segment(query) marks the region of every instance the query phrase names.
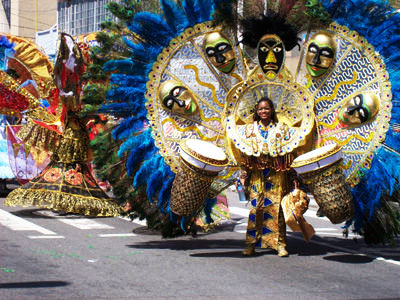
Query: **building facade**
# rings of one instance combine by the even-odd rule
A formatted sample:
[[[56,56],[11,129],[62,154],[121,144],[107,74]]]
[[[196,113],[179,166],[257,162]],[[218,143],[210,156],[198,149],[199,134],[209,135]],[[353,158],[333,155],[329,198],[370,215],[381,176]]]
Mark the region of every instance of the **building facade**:
[[[8,33],[14,35],[34,40],[36,32],[48,29],[55,25],[57,22],[57,2],[53,0],[0,0],[0,32]]]
[[[62,1],[58,0],[58,25],[59,31],[67,33],[73,36],[77,36],[93,32],[96,32],[100,30],[100,24],[108,18],[111,18],[111,14],[105,7],[107,3],[111,2],[111,0],[76,0]]]

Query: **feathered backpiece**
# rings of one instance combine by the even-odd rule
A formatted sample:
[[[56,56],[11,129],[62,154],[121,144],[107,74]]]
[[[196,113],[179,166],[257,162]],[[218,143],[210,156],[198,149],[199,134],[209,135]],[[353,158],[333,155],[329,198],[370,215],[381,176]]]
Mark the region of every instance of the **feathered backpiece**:
[[[360,184],[355,187],[353,191],[359,213],[355,221],[355,229],[363,234],[367,242],[375,243],[389,241],[393,242],[393,238],[400,234],[399,188],[400,176],[400,132],[399,128],[400,120],[400,30],[400,14],[383,1],[358,1],[349,2],[341,1],[335,1],[328,6],[326,1],[322,1],[327,10],[337,22],[353,28],[363,35],[371,43],[384,59],[391,83],[392,101],[391,119],[384,143],[378,150],[371,164],[370,171],[366,170]]]
[[[342,32],[355,42],[353,48],[354,54],[348,54],[349,58],[354,59],[357,50],[361,55],[370,56],[369,61],[358,58],[355,62],[360,65],[361,70],[366,70],[375,64],[377,68],[370,72],[357,73],[359,69],[340,66],[344,63],[343,57],[335,62],[336,69],[312,80],[310,89],[316,93],[315,106],[318,123],[322,129],[321,134],[328,140],[334,137],[339,138],[341,143],[345,143],[344,148],[345,160],[348,168],[344,172],[354,171],[347,177],[351,183],[354,202],[354,219],[347,221],[347,226],[354,225],[354,231],[362,235],[367,243],[377,243],[394,242],[394,238],[400,234],[399,188],[400,176],[399,162],[400,154],[399,111],[400,87],[399,83],[400,57],[399,52],[400,48],[399,37],[400,14],[396,11],[385,1],[371,0],[354,0],[348,1],[340,0],[309,1],[310,15],[323,16],[324,20],[335,21],[330,26],[331,30],[340,30],[338,37]],[[326,91],[323,84],[335,86],[336,79],[342,84],[349,85],[346,91],[341,91],[338,84],[332,91],[337,98],[339,94],[355,95],[360,92],[365,94],[372,93],[378,96],[381,102],[378,115],[364,124],[360,124],[346,127],[331,119],[333,115],[322,108],[333,98]],[[366,127],[378,125],[377,136],[374,131],[368,135],[364,134]],[[365,83],[352,87],[351,80],[355,82],[357,77],[363,78],[365,73]],[[361,166],[354,169],[354,165],[357,160],[364,162]],[[349,76],[341,78],[348,70],[352,70]],[[337,56],[343,56],[339,51],[342,46],[337,44],[338,51]],[[366,149],[367,145],[374,145],[373,150]],[[349,46],[345,46],[342,51],[348,51]],[[318,89],[325,92],[319,94]],[[337,110],[341,108],[337,103]],[[377,81],[380,87],[376,88]],[[344,108],[346,103],[342,102]],[[347,111],[351,112],[351,107]]]
[[[111,89],[106,93],[107,102],[101,107],[100,111],[122,119],[112,134],[115,140],[122,142],[118,152],[122,160],[126,160],[127,176],[132,177],[134,187],[141,196],[144,190],[150,202],[157,205],[160,211],[170,216],[174,223],[184,223],[192,217],[179,218],[170,211],[170,204],[171,190],[175,175],[165,158],[165,151],[160,150],[162,144],[158,140],[157,130],[152,130],[148,123],[148,119],[152,119],[154,115],[148,111],[153,106],[147,101],[156,97],[156,95],[150,96],[148,90],[152,89],[152,84],[148,83],[149,77],[156,80],[155,84],[159,85],[159,80],[165,80],[154,75],[155,65],[163,61],[160,56],[164,53],[168,54],[168,49],[180,41],[196,25],[212,20],[212,15],[216,7],[225,3],[231,3],[232,1],[223,1],[187,0],[181,1],[161,0],[162,15],[145,12],[139,12],[134,15],[133,19],[126,24],[131,33],[123,39],[131,51],[129,59],[109,60],[104,66],[104,70],[114,72],[110,77]],[[137,200],[131,199],[134,203]]]
[[[396,205],[400,179],[398,166],[400,145],[399,136],[400,121],[399,104],[399,15],[385,2],[379,0],[267,1],[265,14],[260,13],[241,21],[243,32],[239,41],[253,48],[260,48],[262,38],[264,48],[258,51],[259,66],[254,68],[236,39],[237,26],[236,17],[229,9],[237,4],[233,1],[185,0],[181,1],[161,0],[162,15],[145,12],[138,12],[127,25],[132,34],[126,35],[124,41],[131,52],[128,58],[108,61],[103,70],[113,72],[110,78],[111,88],[107,93],[107,102],[100,110],[122,119],[113,132],[113,137],[121,144],[118,154],[126,164],[127,174],[132,177],[134,187],[140,194],[145,191],[148,198],[175,221],[186,221],[173,214],[170,207],[171,189],[179,168],[177,161],[180,141],[192,137],[209,141],[223,147],[220,137],[224,135],[224,128],[220,126],[222,111],[229,115],[234,104],[226,100],[235,97],[237,83],[247,83],[253,79],[277,100],[291,102],[293,110],[278,105],[279,112],[294,115],[298,112],[297,103],[285,94],[289,85],[300,99],[310,100],[311,105],[300,100],[307,108],[306,118],[314,114],[319,132],[318,142],[338,142],[343,148],[346,178],[352,186],[355,210],[354,218],[348,224],[354,223],[356,231],[364,235],[367,242],[383,242],[394,239],[400,232],[399,214]],[[338,111],[346,105],[347,98],[359,92],[379,100],[368,120],[361,124],[345,126],[339,122]],[[299,33],[305,30],[313,35],[307,34],[294,79],[284,64],[284,51],[272,53],[273,49],[291,51],[300,45]],[[247,103],[254,98],[250,93],[246,94],[249,84],[241,90],[249,98],[234,99],[244,107],[240,117],[248,118]],[[213,13],[217,19],[234,22],[222,22],[234,27],[228,30],[227,26],[217,27],[211,21]],[[181,103],[177,113],[169,111],[164,107]],[[193,101],[189,105],[177,96],[181,94]],[[310,73],[299,80],[301,71]],[[317,61],[322,54],[324,63]],[[229,57],[229,63],[222,60]]]

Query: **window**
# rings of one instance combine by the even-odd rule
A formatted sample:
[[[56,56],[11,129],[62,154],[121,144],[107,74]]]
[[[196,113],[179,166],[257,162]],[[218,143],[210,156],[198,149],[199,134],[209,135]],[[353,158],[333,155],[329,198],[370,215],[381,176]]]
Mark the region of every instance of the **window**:
[[[60,32],[65,32],[71,35],[75,36],[92,32],[100,31],[100,24],[108,18],[112,17],[112,15],[104,6],[112,0],[87,0],[89,1],[81,0],[69,0],[71,1],[58,2],[58,24]]]

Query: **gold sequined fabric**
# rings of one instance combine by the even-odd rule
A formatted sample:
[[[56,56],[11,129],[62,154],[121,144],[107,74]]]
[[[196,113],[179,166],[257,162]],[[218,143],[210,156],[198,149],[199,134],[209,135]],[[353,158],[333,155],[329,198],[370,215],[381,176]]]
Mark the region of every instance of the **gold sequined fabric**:
[[[34,147],[38,149],[41,149],[52,152],[55,150],[57,143],[60,138],[59,134],[46,128],[42,127],[35,123],[30,119],[26,124],[24,124],[17,134],[17,137],[22,140],[22,142],[29,146]]]
[[[51,157],[51,162],[41,174],[23,186],[11,192],[6,199],[5,204],[9,206],[34,206],[67,212],[92,216],[118,216],[123,212],[121,207],[100,188],[91,174],[88,164],[88,139],[86,131],[80,124],[78,119],[74,118],[69,118],[64,134],[59,136],[59,142]],[[41,132],[34,128],[33,132]]]
[[[55,160],[59,162],[71,163],[72,162],[86,162],[88,159],[88,151],[89,139],[85,130],[81,126],[76,119],[71,119],[68,123],[63,136],[60,140],[57,148],[55,154]]]
[[[5,200],[5,204],[9,206],[34,206],[90,216],[119,216],[122,212],[122,208],[99,187],[91,174],[87,165],[78,163],[65,163],[59,162],[50,164],[41,174],[23,186],[11,192]]]
[[[238,160],[242,166],[249,170],[262,170],[266,168],[271,168],[277,171],[285,171],[290,169],[290,166],[294,159],[293,153],[286,154],[282,156],[272,157],[271,156],[262,154],[258,157],[253,156],[249,156],[243,153],[239,153],[240,157]]]

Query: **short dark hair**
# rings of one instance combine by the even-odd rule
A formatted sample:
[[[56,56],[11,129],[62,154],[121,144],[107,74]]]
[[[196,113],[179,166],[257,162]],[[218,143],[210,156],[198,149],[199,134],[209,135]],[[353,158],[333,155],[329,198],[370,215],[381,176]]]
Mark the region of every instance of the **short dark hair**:
[[[257,113],[258,107],[260,103],[265,101],[266,102],[268,103],[271,109],[271,121],[276,124],[277,120],[274,105],[272,101],[272,100],[267,97],[261,97],[257,102],[255,106],[255,112],[254,110],[253,120],[257,122],[261,120]]]

